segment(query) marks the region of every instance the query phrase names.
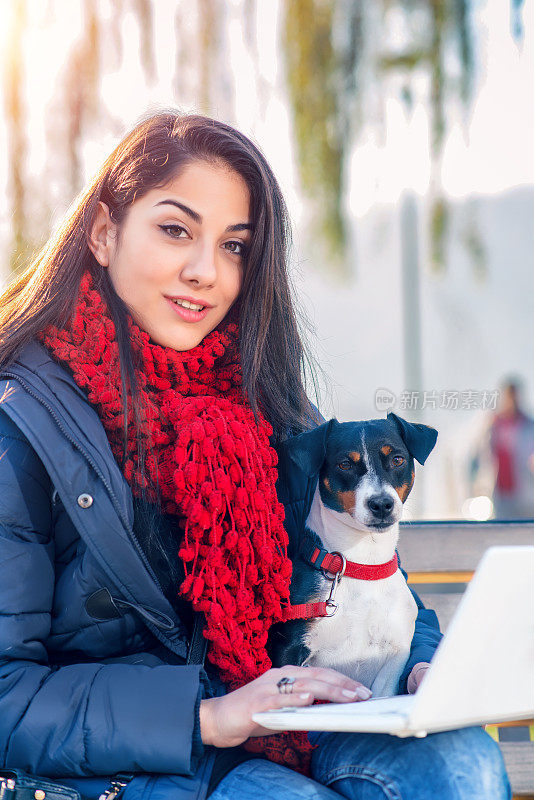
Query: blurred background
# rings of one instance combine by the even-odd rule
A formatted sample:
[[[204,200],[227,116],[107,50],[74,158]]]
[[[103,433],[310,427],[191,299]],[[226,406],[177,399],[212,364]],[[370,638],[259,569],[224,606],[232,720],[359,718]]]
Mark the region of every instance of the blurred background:
[[[142,114],[169,106],[217,117],[241,129],[263,150],[282,186],[293,221],[292,275],[310,346],[320,365],[320,403],[323,413],[343,421],[383,417],[389,409],[409,420],[438,428],[438,444],[424,467],[418,467],[414,489],[406,504],[405,519],[534,519],[534,326],[532,315],[534,292],[534,107],[531,100],[534,69],[534,4],[517,0],[135,0],[0,0],[3,114],[0,123],[0,282],[28,262],[92,172]]]

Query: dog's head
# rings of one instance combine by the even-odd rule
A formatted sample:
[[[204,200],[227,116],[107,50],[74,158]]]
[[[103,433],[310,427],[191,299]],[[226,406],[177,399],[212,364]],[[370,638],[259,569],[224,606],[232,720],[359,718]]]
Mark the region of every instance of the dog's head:
[[[290,458],[310,477],[318,473],[321,499],[324,505],[341,514],[348,514],[358,526],[374,531],[386,530],[400,520],[403,506],[413,486],[415,477],[414,459],[423,464],[434,447],[438,435],[436,430],[423,424],[411,423],[389,412],[386,419],[341,423],[334,419],[285,443]]]

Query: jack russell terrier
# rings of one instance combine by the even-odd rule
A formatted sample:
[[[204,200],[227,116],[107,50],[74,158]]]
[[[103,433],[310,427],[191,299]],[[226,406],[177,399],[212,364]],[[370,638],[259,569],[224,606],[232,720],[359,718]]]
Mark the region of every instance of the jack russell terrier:
[[[423,464],[436,443],[437,431],[429,426],[408,422],[390,412],[385,419],[344,423],[333,420],[285,442],[283,446],[292,462],[311,475],[318,473],[318,483],[301,542],[289,542],[293,563],[291,590],[292,615],[271,630],[270,649],[273,666],[288,664],[332,667],[369,687],[375,697],[396,695],[399,680],[409,655],[417,613],[416,602],[397,563],[396,549],[403,506],[414,484],[414,459]]]

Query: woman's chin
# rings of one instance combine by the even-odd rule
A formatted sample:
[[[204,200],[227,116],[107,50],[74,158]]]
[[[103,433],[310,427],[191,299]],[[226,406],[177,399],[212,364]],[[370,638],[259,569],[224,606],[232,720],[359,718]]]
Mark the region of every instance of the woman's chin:
[[[212,330],[190,330],[180,331],[178,335],[174,335],[156,330],[149,331],[145,328],[149,334],[149,340],[150,344],[158,345],[162,347],[174,349],[179,352],[185,352],[192,349],[202,342],[202,341]]]

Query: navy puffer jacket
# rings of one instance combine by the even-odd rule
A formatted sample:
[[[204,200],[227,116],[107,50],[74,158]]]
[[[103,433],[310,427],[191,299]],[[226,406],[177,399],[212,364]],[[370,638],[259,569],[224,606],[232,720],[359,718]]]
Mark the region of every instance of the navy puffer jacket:
[[[219,693],[222,687],[209,682],[201,666],[188,663],[187,628],[167,598],[134,533],[134,509],[131,491],[113,456],[104,429],[96,413],[70,375],[33,341],[0,376],[0,764],[51,777],[110,776],[120,771],[176,775],[172,800],[204,797],[213,758],[213,748],[204,748],[198,738],[197,708],[203,693]],[[314,480],[287,470],[280,463],[280,498],[287,508],[287,526],[297,533],[307,516],[315,486]],[[436,616],[421,606],[410,657],[399,687],[405,692],[407,674],[417,661],[430,660],[440,638]]]

